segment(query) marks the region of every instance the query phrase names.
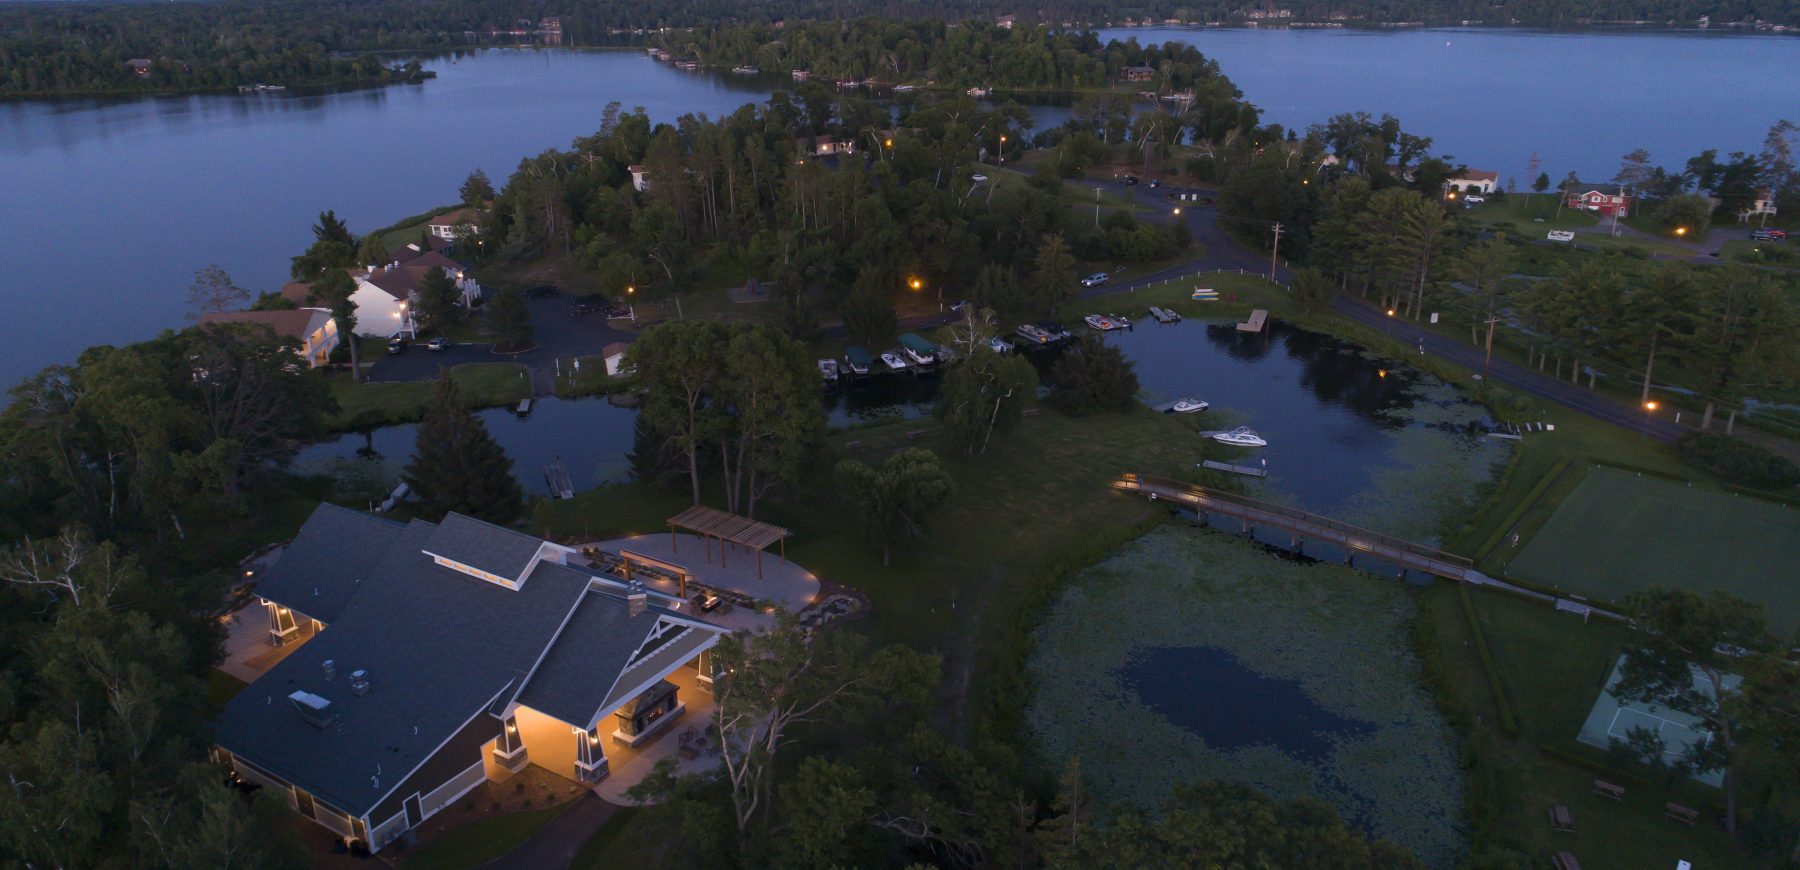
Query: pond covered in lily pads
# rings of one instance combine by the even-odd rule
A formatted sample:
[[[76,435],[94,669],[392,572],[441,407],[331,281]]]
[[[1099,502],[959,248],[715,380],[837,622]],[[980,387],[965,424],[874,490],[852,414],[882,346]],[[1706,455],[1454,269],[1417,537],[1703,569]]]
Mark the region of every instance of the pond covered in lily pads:
[[[1331,750],[1331,735],[1357,735],[1374,729],[1371,724],[1341,716],[1313,701],[1298,681],[1268,677],[1247,667],[1228,650],[1212,647],[1153,647],[1139,653],[1120,670],[1120,678],[1146,706],[1201,738],[1210,747],[1229,750],[1265,743],[1293,756],[1324,758]]]
[[[1452,866],[1464,849],[1456,736],[1441,719],[1406,638],[1416,605],[1405,585],[1335,565],[1270,558],[1254,541],[1166,525],[1074,577],[1038,627],[1028,669],[1034,692],[1025,717],[1040,752],[1052,769],[1079,755],[1088,786],[1101,806],[1125,800],[1154,811],[1178,785],[1211,778],[1245,782],[1283,801],[1313,796],[1330,804],[1352,824],[1410,849],[1432,866]]]

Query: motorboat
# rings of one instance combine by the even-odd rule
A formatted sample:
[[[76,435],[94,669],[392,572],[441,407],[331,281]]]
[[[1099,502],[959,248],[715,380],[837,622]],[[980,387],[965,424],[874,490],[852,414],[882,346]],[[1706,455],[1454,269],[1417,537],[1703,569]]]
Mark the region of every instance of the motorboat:
[[[839,374],[839,367],[838,362],[834,359],[821,359],[816,362],[823,380],[827,382],[835,382]]]
[[[1263,447],[1268,443],[1253,430],[1247,427],[1240,427],[1229,431],[1213,433],[1211,437],[1219,443],[1235,446],[1248,447]]]
[[[1069,339],[1071,336],[1061,323],[1053,321],[1042,321],[1036,325],[1044,334],[1046,342],[1058,342]]]
[[[1208,410],[1210,406],[1205,400],[1195,397],[1183,397],[1175,402],[1171,409],[1175,413],[1195,413]]]
[[[1024,339],[1034,344],[1044,344],[1050,340],[1050,336],[1044,329],[1032,324],[1022,324],[1015,329],[1016,333]]]
[[[907,333],[900,336],[904,354],[916,365],[923,366],[929,366],[937,362],[939,354],[939,348],[928,340],[914,333]]]
[[[891,371],[904,371],[907,367],[907,363],[900,355],[892,351],[881,353],[880,358],[884,365]]]
[[[758,68],[750,66],[739,66],[733,68],[732,73],[740,75],[757,75],[760,71]]]
[[[1014,348],[1012,344],[1004,339],[996,336],[988,339],[988,345],[994,352],[1003,354],[1011,352]]]
[[[1101,331],[1109,331],[1115,329],[1121,328],[1121,324],[1107,317],[1096,314],[1091,314],[1084,317],[1085,322],[1093,329]]]

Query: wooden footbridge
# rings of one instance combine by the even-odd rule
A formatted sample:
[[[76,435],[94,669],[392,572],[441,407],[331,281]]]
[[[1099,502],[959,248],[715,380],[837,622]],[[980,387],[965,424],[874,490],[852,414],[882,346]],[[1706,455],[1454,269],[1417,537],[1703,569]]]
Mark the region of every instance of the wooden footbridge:
[[[1166,478],[1126,473],[1112,484],[1114,489],[1146,495],[1153,501],[1165,501],[1206,514],[1215,514],[1238,518],[1246,534],[1261,526],[1287,530],[1296,550],[1307,540],[1331,543],[1345,551],[1347,564],[1354,566],[1357,555],[1363,555],[1395,565],[1401,574],[1414,570],[1455,581],[1501,589],[1580,614],[1585,621],[1592,614],[1623,621],[1623,616],[1573,600],[1563,599],[1492,578],[1477,570],[1470,559],[1293,508],[1262,502],[1252,498]]]

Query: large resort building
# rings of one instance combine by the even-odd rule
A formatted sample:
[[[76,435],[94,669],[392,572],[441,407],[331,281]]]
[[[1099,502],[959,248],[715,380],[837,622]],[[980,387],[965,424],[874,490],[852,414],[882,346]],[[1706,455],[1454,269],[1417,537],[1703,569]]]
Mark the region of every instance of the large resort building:
[[[379,851],[486,781],[506,779],[531,763],[579,783],[596,783],[609,775],[609,752],[624,753],[670,728],[691,696],[711,692],[711,651],[725,629],[682,612],[680,598],[582,566],[575,550],[460,515],[403,523],[328,505],[321,505],[255,588],[269,616],[269,643],[293,650],[232,699],[217,723],[215,758],[238,778],[284,794],[291,806],[351,843]]]

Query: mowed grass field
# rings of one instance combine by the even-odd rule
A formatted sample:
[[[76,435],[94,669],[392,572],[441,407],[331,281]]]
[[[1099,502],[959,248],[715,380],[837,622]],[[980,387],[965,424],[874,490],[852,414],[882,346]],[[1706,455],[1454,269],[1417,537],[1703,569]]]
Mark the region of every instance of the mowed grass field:
[[[1755,498],[1702,489],[1608,466],[1595,466],[1509,564],[1509,573],[1524,579],[1614,601],[1655,584],[1704,591],[1723,590],[1767,604],[1771,627],[1785,636],[1800,625],[1800,598],[1793,594],[1794,583],[1800,580],[1800,509]]]

